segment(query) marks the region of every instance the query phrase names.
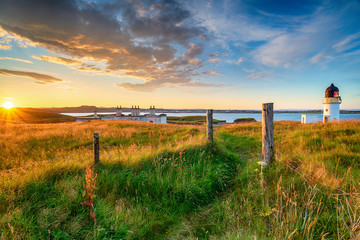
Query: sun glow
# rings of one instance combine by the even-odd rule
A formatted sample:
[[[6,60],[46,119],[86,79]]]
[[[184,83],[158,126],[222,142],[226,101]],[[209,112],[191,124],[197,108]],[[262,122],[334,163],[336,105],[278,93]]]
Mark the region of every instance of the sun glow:
[[[13,103],[9,101],[7,101],[3,103],[3,107],[7,109],[10,109],[14,107]]]

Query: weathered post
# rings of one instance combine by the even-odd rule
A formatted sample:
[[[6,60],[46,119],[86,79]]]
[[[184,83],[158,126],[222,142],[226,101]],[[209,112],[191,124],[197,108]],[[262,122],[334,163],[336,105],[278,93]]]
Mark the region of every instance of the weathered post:
[[[273,127],[273,103],[264,103],[266,104],[262,104],[262,160],[265,166],[271,164],[274,158],[274,148]]]
[[[97,165],[99,162],[99,133],[94,133],[94,143],[93,147],[94,153],[94,165]]]
[[[208,109],[207,112],[207,137],[210,143],[213,143],[213,111],[212,109]]]

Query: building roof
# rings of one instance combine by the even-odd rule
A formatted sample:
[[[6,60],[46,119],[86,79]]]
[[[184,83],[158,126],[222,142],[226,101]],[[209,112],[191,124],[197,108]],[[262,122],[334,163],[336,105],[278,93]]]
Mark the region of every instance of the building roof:
[[[339,95],[339,90],[335,85],[334,87],[333,83],[326,89],[325,93],[325,97],[327,98],[332,97],[338,97]],[[337,92],[337,94],[333,94],[336,92]]]

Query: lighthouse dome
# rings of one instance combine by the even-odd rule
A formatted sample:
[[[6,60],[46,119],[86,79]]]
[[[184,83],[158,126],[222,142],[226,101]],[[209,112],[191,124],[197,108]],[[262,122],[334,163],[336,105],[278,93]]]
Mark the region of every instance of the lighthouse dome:
[[[339,97],[339,90],[335,85],[334,87],[333,83],[326,89],[325,94],[325,96],[326,98]]]

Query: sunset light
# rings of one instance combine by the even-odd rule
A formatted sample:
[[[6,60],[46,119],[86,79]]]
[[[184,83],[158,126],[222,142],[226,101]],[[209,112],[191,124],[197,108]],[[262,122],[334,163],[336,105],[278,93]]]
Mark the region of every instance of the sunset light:
[[[12,102],[8,101],[7,101],[3,103],[3,107],[7,109],[10,109],[14,107],[14,104]]]
[[[31,107],[77,107],[83,105],[111,107],[118,105],[129,107],[135,105],[146,108],[151,104],[158,108],[237,109],[259,109],[263,102],[276,102],[276,109],[322,109],[320,92],[332,83],[342,89],[343,98],[342,109],[360,109],[360,84],[358,80],[360,65],[359,59],[360,53],[360,3],[356,0],[340,1],[328,0],[310,1],[238,1],[234,0],[224,1],[203,0],[195,1],[142,1],[102,1],[98,0],[82,1],[59,0],[47,1],[34,0],[28,1],[0,1],[0,74],[1,90],[6,91],[0,97],[14,97],[19,105]],[[303,85],[306,89],[306,98],[300,98],[304,91]]]
[[[360,0],[195,0],[0,0],[0,239],[149,239],[360,239]]]

